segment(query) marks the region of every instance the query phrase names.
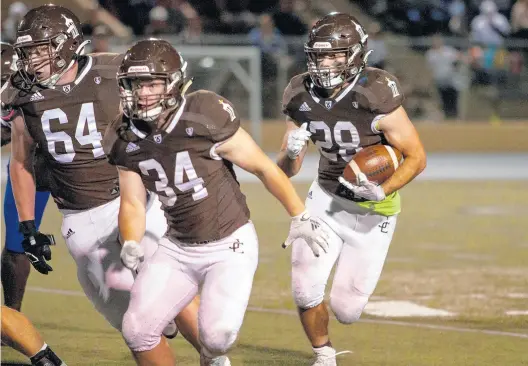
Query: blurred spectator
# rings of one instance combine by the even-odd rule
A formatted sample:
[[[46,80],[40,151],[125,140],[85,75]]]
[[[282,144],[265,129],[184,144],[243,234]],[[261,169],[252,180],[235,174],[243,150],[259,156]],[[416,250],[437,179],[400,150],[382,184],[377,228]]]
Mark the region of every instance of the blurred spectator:
[[[118,1],[112,0],[99,0],[99,3],[112,14],[118,18],[122,23],[131,27],[135,35],[141,35],[145,33],[145,29],[149,22],[149,12],[155,5],[155,0],[128,0],[126,1],[122,0]]]
[[[96,53],[99,52],[110,52],[109,39],[112,34],[110,30],[105,24],[100,24],[93,28],[92,37],[92,52]]]
[[[23,17],[29,10],[27,6],[22,2],[18,1],[13,3],[9,7],[8,12],[8,16],[2,23],[2,40],[6,42],[13,43],[16,41],[16,33],[19,23]]]
[[[171,34],[172,30],[168,22],[169,18],[169,12],[165,7],[161,6],[156,6],[150,10],[149,15],[149,23],[145,30],[145,34],[150,35]]]
[[[471,35],[474,42],[486,46],[498,46],[502,44],[504,40],[510,33],[511,28],[507,18],[498,12],[496,4],[490,0],[484,0],[480,6],[480,14],[474,18],[471,24]]]
[[[165,33],[178,34],[182,32],[188,25],[190,19],[196,18],[198,15],[195,9],[187,1],[183,0],[157,0],[157,7],[161,6],[167,10],[168,15],[167,22],[169,29],[165,31]]]
[[[300,17],[294,13],[294,0],[280,0],[278,9],[273,13],[273,20],[278,30],[284,35],[290,36],[299,35],[305,35],[307,32],[307,28],[306,24],[302,21]]]
[[[433,45],[431,49],[427,51],[426,58],[432,73],[434,81],[440,96],[442,102],[444,113],[447,118],[456,118],[458,115],[458,105],[457,74],[457,64],[461,57],[459,52],[452,47],[446,46],[440,36],[435,36],[433,40]]]
[[[517,0],[512,9],[511,16],[512,36],[519,38],[528,38],[528,0]]]
[[[89,36],[93,34],[93,31],[96,26],[100,23],[99,14],[99,7],[95,7],[90,10],[90,14],[88,19],[87,22],[83,23],[82,26],[82,31],[85,36]]]
[[[215,0],[217,7],[220,12],[220,19],[226,27],[225,31],[228,33],[247,33],[257,22],[257,17],[249,11],[247,10],[251,0]]]
[[[259,19],[259,26],[250,31],[249,36],[251,43],[259,47],[263,53],[272,55],[285,54],[287,51],[287,45],[283,37],[279,31],[275,26],[273,19],[269,14],[262,14]]]
[[[202,39],[202,21],[200,17],[196,16],[188,20],[187,26],[182,33],[184,43],[191,44],[200,44]]]
[[[510,10],[512,5],[512,1],[510,0],[492,0],[493,2],[496,6],[498,12],[502,14],[508,18],[510,14]],[[475,9],[479,9],[484,2],[490,0],[471,0],[471,6]]]
[[[460,35],[467,35],[467,22],[466,5],[463,0],[454,0],[449,4],[448,9],[450,17],[449,24],[449,29],[453,34]]]
[[[251,13],[260,15],[264,13],[269,13],[271,12],[279,6],[280,0],[260,0],[256,1],[254,0],[250,0],[249,4],[248,5],[248,9]],[[306,0],[301,0],[304,1]]]
[[[376,68],[385,69],[385,62],[387,55],[387,50],[384,38],[382,33],[380,23],[374,22],[369,25],[367,30],[368,36],[367,49],[373,51],[370,55],[368,61],[369,65]]]
[[[261,59],[262,79],[264,84],[263,88],[264,112],[266,117],[273,116],[275,111],[274,105],[276,100],[275,89],[272,85],[276,78],[278,70],[279,62],[283,67],[287,67],[291,62],[287,54],[287,45],[284,39],[274,24],[272,16],[268,14],[264,14],[259,17],[260,23],[259,27],[253,28],[249,34],[250,43],[260,48],[261,54]]]

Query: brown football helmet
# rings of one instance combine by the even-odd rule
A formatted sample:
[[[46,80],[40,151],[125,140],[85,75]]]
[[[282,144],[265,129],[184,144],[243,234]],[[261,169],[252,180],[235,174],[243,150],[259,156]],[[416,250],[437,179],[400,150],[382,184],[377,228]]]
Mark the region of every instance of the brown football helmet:
[[[0,42],[1,52],[1,85],[3,90],[5,84],[9,79],[12,73],[17,70],[16,65],[16,61],[17,57],[14,48],[10,43]]]
[[[187,64],[176,49],[168,41],[156,39],[141,40],[127,51],[119,69],[117,77],[120,89],[121,101],[124,113],[129,119],[150,122],[156,121],[161,115],[166,116],[180,105],[189,83],[186,77]],[[150,107],[146,110],[139,106],[139,94],[140,82],[162,78],[165,82],[165,91],[160,95],[150,95],[159,99],[156,105]]]
[[[24,17],[18,27],[16,42],[14,46],[19,58],[18,63],[18,68],[21,72],[24,81],[30,85],[38,84],[42,86],[47,87],[55,85],[62,75],[72,67],[77,59],[83,52],[84,46],[90,41],[84,41],[80,21],[74,13],[64,7],[51,4],[47,4],[30,10]],[[43,52],[46,58],[38,63],[49,62],[51,70],[50,77],[40,81],[35,72],[31,59],[31,52],[37,47],[47,46],[47,52]]]
[[[309,73],[314,84],[319,87],[327,89],[333,89],[340,86],[344,83],[355,77],[365,66],[368,55],[366,48],[368,35],[363,27],[355,17],[347,14],[334,12],[327,15],[322,18],[314,25],[309,34],[309,38],[304,47],[307,58],[307,64]],[[321,66],[321,62],[325,57],[343,53],[346,57],[346,62],[333,67],[325,67]]]

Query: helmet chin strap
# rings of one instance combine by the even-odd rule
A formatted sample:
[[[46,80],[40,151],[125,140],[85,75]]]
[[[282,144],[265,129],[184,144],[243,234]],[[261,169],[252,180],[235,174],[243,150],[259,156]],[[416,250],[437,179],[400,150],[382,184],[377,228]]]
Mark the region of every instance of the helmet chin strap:
[[[158,106],[154,108],[138,114],[138,118],[144,121],[151,122],[155,121],[162,113],[163,112],[163,108],[160,104]]]
[[[63,71],[58,74],[53,74],[47,79],[43,81],[39,81],[39,84],[45,87],[54,87],[58,81],[62,78],[62,76],[72,68],[77,60],[79,56],[83,55],[85,50],[84,47],[92,41],[87,40],[82,42],[76,50],[69,64]],[[60,51],[61,44],[57,47]]]

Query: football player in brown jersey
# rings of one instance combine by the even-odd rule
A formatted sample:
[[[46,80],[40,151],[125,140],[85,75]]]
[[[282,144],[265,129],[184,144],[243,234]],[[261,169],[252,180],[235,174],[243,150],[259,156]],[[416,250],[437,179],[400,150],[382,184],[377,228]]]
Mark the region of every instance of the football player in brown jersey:
[[[11,347],[30,358],[32,365],[39,366],[67,366],[51,349],[43,340],[41,336],[30,321],[21,313],[6,306],[2,306],[1,311],[1,339],[2,343]]]
[[[330,296],[330,306],[340,323],[350,324],[358,320],[379,279],[394,231],[400,207],[399,189],[411,181],[426,167],[426,155],[418,134],[402,106],[403,94],[397,78],[383,70],[367,67],[367,34],[357,19],[347,14],[331,13],[318,21],[311,30],[305,49],[308,71],[292,78],[284,93],[283,110],[288,117],[286,132],[277,163],[289,177],[294,176],[299,171],[310,139],[318,148],[320,156],[318,176],[312,185],[306,201],[306,207],[319,216],[333,229],[327,253],[316,259],[306,255],[306,247],[300,242],[294,242],[292,253],[292,279],[294,299],[298,307],[302,324],[316,356],[315,365],[336,365],[335,352],[328,335],[328,312],[323,300],[327,281],[333,266],[337,264]],[[356,182],[346,182],[341,176],[347,164],[361,148],[377,144],[389,144],[401,151],[405,159],[392,177],[379,186],[369,181],[364,175]]]
[[[31,267],[29,258],[33,258],[31,253],[25,251],[22,245],[24,238],[19,231],[19,222],[9,174],[7,173],[3,211],[5,226],[5,245],[2,252],[1,265],[1,281],[3,289],[5,305],[16,310],[20,311],[28,277]],[[37,191],[35,197],[35,226],[39,227],[50,195],[47,185],[47,176],[45,162],[37,152],[34,168]],[[12,45],[1,42],[1,75],[2,91],[7,88],[9,78],[16,70],[16,54]],[[11,140],[11,123],[17,111],[2,104],[1,127],[1,146],[9,144]],[[33,263],[39,271],[45,272],[49,270],[48,264],[41,262]]]
[[[165,342],[160,342],[161,331],[200,290],[199,333],[202,346],[201,365],[230,365],[226,354],[237,338],[247,306],[258,261],[258,241],[246,202],[233,169],[234,164],[259,177],[266,187],[283,205],[293,218],[287,243],[301,237],[307,243],[312,257],[326,249],[326,224],[317,218],[310,216],[286,175],[264,154],[248,134],[240,126],[240,119],[233,105],[226,99],[210,91],[201,90],[185,95],[190,82],[185,76],[186,64],[178,52],[166,41],[153,39],[138,42],[127,51],[118,73],[123,114],[105,134],[104,146],[110,161],[119,167],[122,201],[119,217],[121,235],[125,241],[121,253],[124,263],[133,268],[142,252],[141,240],[145,230],[144,187],[158,193],[169,224],[168,232],[159,242],[158,250],[139,274],[133,286],[130,306],[123,320],[123,334],[139,365],[174,365],[174,357]]]
[[[121,264],[118,223],[117,219],[120,203],[117,169],[108,163],[102,145],[104,131],[119,112],[120,102],[116,79],[116,72],[123,55],[111,54],[83,54],[85,43],[79,20],[69,9],[50,4],[32,9],[25,15],[18,28],[15,49],[19,58],[18,70],[10,80],[11,86],[2,93],[2,100],[22,112],[12,122],[12,149],[10,171],[14,194],[20,222],[20,229],[30,250],[34,255],[34,263],[46,263],[50,256],[42,252],[47,236],[37,230],[34,220],[34,201],[35,185],[30,164],[35,144],[40,145],[52,179],[50,186],[52,196],[63,216],[61,231],[69,251],[76,263],[78,279],[85,293],[95,307],[115,329],[121,330],[123,316],[128,306],[135,273]],[[165,232],[168,226],[158,199],[144,191],[145,199],[148,203],[147,233],[143,241],[146,258],[157,249],[157,241]],[[193,345],[199,350],[197,335],[197,303],[189,308],[189,329],[180,329],[184,335],[194,334]]]

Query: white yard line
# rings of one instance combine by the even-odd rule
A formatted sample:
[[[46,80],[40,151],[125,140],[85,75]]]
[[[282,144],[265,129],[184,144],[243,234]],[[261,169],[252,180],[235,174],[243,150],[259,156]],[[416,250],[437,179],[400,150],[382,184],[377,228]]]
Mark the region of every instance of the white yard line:
[[[458,332],[459,333],[473,333],[507,337],[524,338],[528,339],[528,334],[481,329],[474,329],[466,328],[423,323],[377,319],[361,319],[359,322],[383,325],[390,325],[428,329],[433,330]],[[29,291],[55,294],[69,296],[84,297],[83,293],[79,291],[65,290],[28,286],[27,289]],[[297,316],[297,312],[292,310],[282,309],[272,309],[257,307],[248,307],[248,311],[254,312],[293,316]]]

